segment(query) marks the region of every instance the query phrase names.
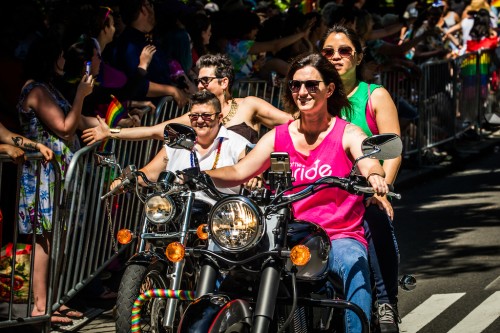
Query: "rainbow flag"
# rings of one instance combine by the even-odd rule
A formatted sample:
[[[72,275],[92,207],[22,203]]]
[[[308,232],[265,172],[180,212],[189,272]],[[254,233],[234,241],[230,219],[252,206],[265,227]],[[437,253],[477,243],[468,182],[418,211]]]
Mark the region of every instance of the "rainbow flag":
[[[126,110],[120,102],[115,96],[111,95],[112,99],[108,106],[105,118],[105,122],[107,123],[110,128],[116,127],[119,121],[124,118],[127,114]],[[107,139],[101,144],[100,151],[110,151],[113,149],[109,143],[109,139]]]
[[[120,102],[115,96],[111,95],[112,99],[108,106],[105,119],[106,123],[111,127],[116,127],[119,121],[124,118],[127,114],[126,110]]]

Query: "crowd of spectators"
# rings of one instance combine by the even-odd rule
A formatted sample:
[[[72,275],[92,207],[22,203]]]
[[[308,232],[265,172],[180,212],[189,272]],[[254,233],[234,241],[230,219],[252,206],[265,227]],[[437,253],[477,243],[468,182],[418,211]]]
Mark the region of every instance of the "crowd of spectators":
[[[363,39],[362,81],[376,83],[382,72],[403,69],[411,75],[420,75],[418,65],[431,61],[454,58],[471,51],[496,47],[498,43],[497,32],[498,10],[494,2],[483,0],[418,0],[410,3],[402,10],[381,7],[375,10],[363,0],[276,1],[134,0],[79,1],[19,0],[2,12],[0,45],[0,123],[11,131],[25,135],[24,140],[38,149],[47,147],[55,151],[55,157],[62,166],[68,165],[74,152],[79,148],[81,131],[99,124],[95,116],[104,116],[112,96],[117,97],[125,107],[128,116],[121,120],[119,127],[139,126],[143,113],[154,108],[163,96],[171,96],[180,108],[187,104],[189,95],[197,91],[198,59],[207,54],[227,54],[234,69],[236,82],[243,79],[270,79],[275,76],[286,77],[292,58],[306,52],[320,52],[326,30],[336,23],[353,28]],[[44,313],[45,294],[40,292],[46,283],[43,279],[33,288],[39,299],[33,315]],[[20,209],[32,210],[30,193],[24,193]],[[50,214],[44,211],[47,223],[39,227],[41,233],[50,229]],[[47,254],[48,241],[42,238],[38,252]],[[48,256],[35,260],[35,267],[45,267]],[[30,214],[20,212],[25,226],[29,224]],[[20,151],[9,149],[18,161]],[[410,103],[404,100],[397,103],[403,108]],[[46,180],[46,186],[53,186],[51,178]],[[31,171],[27,166],[24,171],[28,175]],[[39,268],[38,275],[47,273]],[[418,116],[413,111],[409,118]],[[30,181],[26,175],[26,188]]]

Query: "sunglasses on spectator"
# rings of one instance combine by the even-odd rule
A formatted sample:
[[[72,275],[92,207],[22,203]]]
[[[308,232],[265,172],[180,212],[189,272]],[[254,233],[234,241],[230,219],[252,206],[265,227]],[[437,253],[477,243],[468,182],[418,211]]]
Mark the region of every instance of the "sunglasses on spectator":
[[[214,120],[213,116],[217,115],[220,112],[215,112],[217,113],[192,113],[188,114],[188,118],[189,117],[191,121],[197,121],[200,116],[204,121],[209,121]]]
[[[302,81],[296,80],[293,80],[289,81],[289,87],[292,93],[298,93],[303,85],[305,85],[306,90],[310,93],[314,93],[318,92],[319,88],[319,83],[324,81],[314,80],[310,80]]]
[[[203,86],[207,86],[212,80],[217,79],[222,79],[219,77],[199,77],[201,78],[194,79],[195,84],[198,85],[201,83]]]
[[[336,51],[334,48],[322,48],[321,53],[324,57],[328,58],[332,58],[334,56],[335,52],[338,52],[339,56],[343,58],[348,58],[352,56],[353,54],[353,50],[351,47],[347,46],[341,46],[343,47],[339,47]]]

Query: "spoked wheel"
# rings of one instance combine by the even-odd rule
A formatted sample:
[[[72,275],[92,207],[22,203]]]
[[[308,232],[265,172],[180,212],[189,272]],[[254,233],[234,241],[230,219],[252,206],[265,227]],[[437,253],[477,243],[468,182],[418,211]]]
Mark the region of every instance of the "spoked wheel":
[[[133,264],[127,267],[120,284],[117,301],[117,308],[116,329],[118,333],[127,333],[131,331],[131,320],[133,304],[139,294],[150,289],[164,289],[168,288],[167,273],[156,267],[150,267]],[[141,332],[167,332],[162,328],[162,323],[165,312],[166,299],[153,298],[142,305],[140,316],[140,322]]]

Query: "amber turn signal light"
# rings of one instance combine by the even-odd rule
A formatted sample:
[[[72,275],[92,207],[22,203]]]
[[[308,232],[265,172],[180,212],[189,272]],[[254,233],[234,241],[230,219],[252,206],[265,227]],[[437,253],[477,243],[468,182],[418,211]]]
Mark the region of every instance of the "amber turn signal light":
[[[166,249],[165,254],[168,260],[175,263],[180,261],[184,259],[185,253],[185,249],[183,245],[181,243],[177,242],[173,242],[168,245]]]
[[[196,233],[199,239],[204,240],[208,239],[207,224],[203,224],[197,227]]]
[[[122,229],[118,231],[117,236],[117,241],[122,245],[130,243],[132,240],[133,236],[131,231],[127,229]]]
[[[310,251],[308,247],[304,245],[295,245],[291,250],[290,254],[290,258],[293,264],[297,266],[302,266],[307,264],[310,260],[311,256]]]

